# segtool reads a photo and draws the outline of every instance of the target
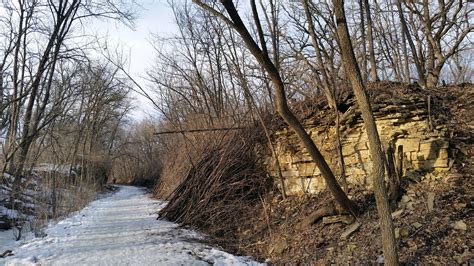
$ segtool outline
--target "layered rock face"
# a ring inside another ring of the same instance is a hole
[[[402,145],[403,166],[402,171],[404,176],[409,175],[413,171],[439,171],[448,170],[452,165],[453,161],[449,153],[449,146],[448,129],[441,124],[428,106],[428,96],[419,93],[413,95],[398,97],[391,95],[385,95],[385,97],[373,97],[373,103],[372,108],[381,140],[386,151],[391,142],[395,150],[395,157],[399,156],[396,152]],[[294,133],[287,127],[275,133],[276,150],[283,176],[287,193],[295,195],[317,193],[325,189],[325,184],[318,169]],[[372,166],[367,137],[361,116],[353,99],[349,99],[347,108],[341,116],[341,140],[346,169],[347,181],[349,188],[355,188],[370,189],[372,184],[371,175]],[[337,155],[335,133],[335,126],[330,114],[335,112],[326,108],[318,113],[319,118],[312,116],[307,117],[303,120],[306,129],[337,176],[341,173]],[[279,184],[275,159],[269,156],[267,162],[269,171]],[[320,119],[327,112],[327,119]]]

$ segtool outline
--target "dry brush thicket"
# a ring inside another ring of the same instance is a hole
[[[199,229],[210,234],[212,240],[229,247],[238,247],[241,241],[238,237],[238,230],[242,225],[251,222],[256,202],[266,197],[272,182],[265,172],[262,160],[258,155],[262,152],[264,135],[259,127],[250,127],[240,132],[232,132],[208,134],[213,136],[214,141],[207,141],[207,145],[197,154],[192,165],[185,171],[181,181],[167,199],[169,203],[159,213],[160,217]]]

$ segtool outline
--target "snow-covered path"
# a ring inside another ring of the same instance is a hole
[[[0,264],[13,265],[207,265],[211,264],[224,265],[257,264],[244,257],[237,257],[209,246],[189,240],[190,237],[199,237],[195,232],[178,228],[176,224],[169,222],[156,220],[156,213],[161,203],[148,197],[142,189],[136,187],[122,186],[118,192],[108,197],[93,202],[87,207],[75,215],[49,227],[45,231],[47,236],[43,238],[34,238],[13,249],[15,255],[0,260]]]

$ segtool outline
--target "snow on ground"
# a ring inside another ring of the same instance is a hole
[[[93,202],[80,212],[73,216],[48,227],[45,231],[47,236],[18,242],[6,241],[0,244],[0,254],[7,249],[13,250],[14,255],[0,260],[0,265],[207,265],[211,264],[222,265],[255,265],[259,264],[245,257],[238,257],[190,239],[200,237],[196,232],[179,228],[177,224],[165,221],[156,220],[156,213],[163,204],[148,197],[141,188],[126,186],[121,186],[119,191],[111,196]]]
[[[63,174],[67,176],[70,174],[71,174],[75,175],[76,173],[74,169],[75,168],[71,169],[71,165],[69,164],[62,165],[58,164],[44,163],[43,163],[36,165],[33,169],[34,171],[39,172],[57,172]],[[72,170],[71,172],[69,171]]]

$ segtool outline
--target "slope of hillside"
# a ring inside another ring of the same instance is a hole
[[[426,90],[388,84],[376,93],[377,88],[371,88],[372,97],[379,95],[384,91],[388,92],[386,100],[395,102],[397,97],[410,97],[413,93],[418,94],[431,95],[434,120],[448,128],[450,150],[454,155],[455,162],[449,171],[437,172],[415,171],[403,177],[402,184],[403,194],[392,212],[398,243],[400,262],[410,264],[460,264],[474,261],[474,252],[473,212],[474,204],[473,160],[474,126],[474,86],[469,84]],[[356,220],[349,219],[336,211],[333,216],[313,219],[319,211],[335,204],[328,192],[283,200],[278,196],[269,198],[254,214],[256,218],[253,228],[241,228],[241,238],[253,243],[240,246],[241,252],[261,258],[269,258],[277,264],[293,263],[344,264],[348,263],[359,264],[382,262],[383,260],[375,201],[372,191],[360,189],[348,192],[363,209],[363,214]],[[302,109],[303,113],[313,110],[305,119],[313,119],[315,115],[321,119],[329,119],[323,114],[329,110],[315,111],[306,102],[306,109]]]

